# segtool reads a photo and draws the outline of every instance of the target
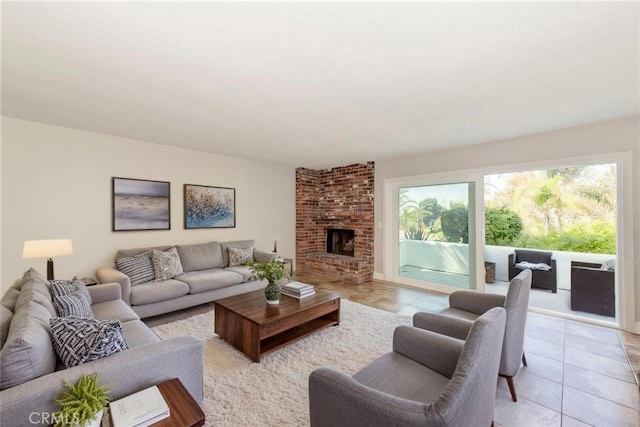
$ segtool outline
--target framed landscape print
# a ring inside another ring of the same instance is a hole
[[[198,185],[184,184],[184,229],[209,228],[235,228],[235,189],[231,188],[204,186]]]
[[[112,231],[170,230],[170,182],[112,177]]]

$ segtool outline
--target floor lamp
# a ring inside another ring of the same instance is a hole
[[[58,239],[56,240],[39,240],[25,241],[23,249],[23,258],[48,258],[47,265],[47,280],[54,280],[54,267],[52,257],[66,255],[73,253],[72,242],[70,239]]]

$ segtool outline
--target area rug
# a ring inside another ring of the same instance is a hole
[[[152,328],[162,340],[183,335],[192,335],[204,342],[204,396],[203,409],[206,415],[206,426],[308,426],[308,377],[313,370],[320,367],[327,367],[351,375],[381,355],[391,350],[393,333],[396,326],[411,323],[411,318],[375,309],[342,299],[340,325],[326,328],[264,356],[260,363],[253,363],[243,354],[219,338],[214,332],[214,318],[213,311]]]

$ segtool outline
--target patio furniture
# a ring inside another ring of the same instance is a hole
[[[532,270],[532,276],[531,287],[535,288],[551,290],[552,294],[557,292],[556,261],[553,257],[553,253],[548,251],[530,250],[517,249],[508,257],[509,275],[509,281],[522,271],[526,269]]]
[[[606,316],[615,317],[615,270],[602,270],[601,264],[571,261],[571,310],[580,311],[598,314]]]

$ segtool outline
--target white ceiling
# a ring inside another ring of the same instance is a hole
[[[310,168],[325,168],[519,136],[639,114],[639,2],[282,2],[3,2],[2,7],[2,115],[222,154]]]

